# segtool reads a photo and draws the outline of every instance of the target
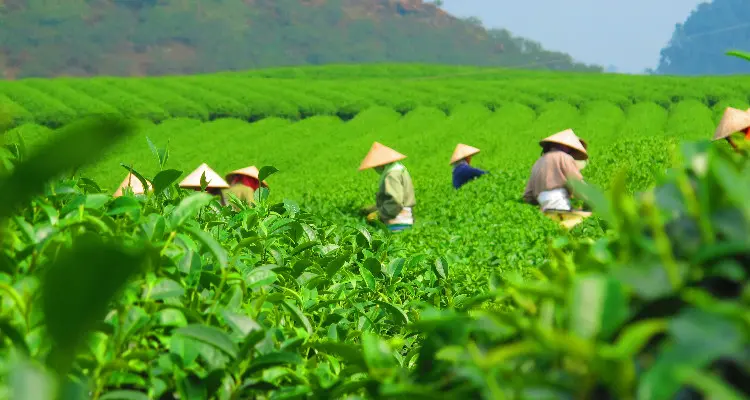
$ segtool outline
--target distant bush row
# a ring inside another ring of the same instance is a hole
[[[395,72],[386,79],[374,72],[346,75],[344,66],[336,66],[329,71],[344,71],[341,79],[328,79],[337,76],[323,68],[279,69],[266,72],[257,72],[196,76],[133,79],[119,78],[69,79],[33,79],[0,82],[0,112],[10,119],[10,126],[31,123],[52,127],[61,126],[80,116],[95,114],[115,114],[157,122],[174,117],[196,118],[203,121],[229,117],[252,121],[272,116],[295,120],[315,115],[337,115],[347,119],[374,105],[384,106],[405,113],[419,106],[432,106],[450,113],[455,106],[474,101],[493,109],[512,102],[524,104],[536,110],[553,101],[563,101],[580,108],[593,101],[607,101],[625,109],[636,103],[651,102],[667,109],[684,100],[694,100],[711,107],[747,107],[750,79],[735,79],[730,85],[726,78],[697,78],[647,77],[612,75],[558,74],[466,68],[467,73],[453,67],[453,75],[424,76],[404,68],[401,75]]]

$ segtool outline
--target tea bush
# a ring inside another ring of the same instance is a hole
[[[725,146],[677,145],[681,140],[708,137],[722,107],[748,101],[741,78],[690,78],[686,79],[442,68],[337,66],[201,76],[136,79],[65,79],[0,82],[0,108],[12,114],[2,155],[6,171],[0,178],[0,292],[0,398],[25,399],[437,398],[538,399],[699,399],[702,392],[730,400],[747,394],[746,244],[748,215],[744,205],[747,161],[723,152]],[[520,200],[527,175],[539,152],[538,139],[570,127],[588,141],[592,158],[583,176],[608,194],[588,189],[596,215],[568,233]],[[376,139],[404,153],[417,190],[416,227],[396,236],[362,224],[356,208],[372,201],[377,177],[354,169]],[[205,194],[182,191],[174,183],[204,161],[220,173],[253,164],[272,174],[270,191],[259,190],[256,207],[232,211]],[[473,163],[491,173],[455,191],[450,185],[449,156],[458,141],[483,149]],[[120,163],[153,182],[157,192],[147,196],[109,196],[128,171]],[[106,119],[57,127],[91,113]],[[682,160],[668,171],[675,155]]]
[[[747,300],[748,212],[745,206],[748,161],[707,143],[683,146],[683,166],[668,172],[658,186],[635,199],[627,193],[624,173],[614,179],[609,197],[592,187],[583,189],[598,215],[614,230],[597,239],[562,236],[551,244],[549,258],[540,253],[540,267],[498,272],[453,270],[446,256],[416,253],[396,238],[356,226],[336,225],[303,210],[294,201],[268,202],[268,190],[258,190],[256,207],[222,208],[210,194],[182,191],[174,185],[182,172],[164,168],[168,151],[156,149],[161,171],[151,178],[155,191],[147,196],[111,197],[86,178],[63,179],[44,188],[38,184],[91,158],[94,147],[109,143],[119,127],[88,125],[78,130],[66,128],[60,139],[26,158],[20,145],[6,145],[6,160],[15,164],[3,180],[2,233],[2,353],[3,397],[17,399],[85,398],[103,399],[190,398],[343,398],[360,395],[370,398],[579,398],[646,399],[697,398],[702,393],[737,399],[749,394],[746,353],[748,342]],[[528,208],[512,222],[522,225],[536,212]],[[521,244],[515,236],[496,245]],[[262,168],[262,179],[276,168]],[[75,150],[83,139],[89,148]],[[65,157],[50,157],[62,149]],[[476,278],[488,273],[487,283]],[[520,256],[507,262],[523,263]]]
[[[413,65],[385,65],[381,66],[333,66],[278,69],[194,76],[147,78],[59,78],[50,80],[30,79],[0,82],[0,109],[14,115],[14,125],[30,122],[55,128],[85,115],[116,112],[129,117],[142,118],[157,122],[172,117],[196,118],[203,121],[231,117],[254,121],[271,116],[296,119],[317,115],[337,115],[348,120],[373,105],[388,107],[406,114],[420,106],[434,107],[450,114],[455,107],[468,102],[481,104],[493,110],[508,103],[520,103],[536,109],[551,101],[563,101],[579,108],[592,101],[606,101],[625,109],[636,103],[653,102],[666,109],[682,101],[695,101],[711,108],[727,100],[748,102],[747,89],[750,83],[747,77],[667,77],[510,70],[495,68],[453,67]]]

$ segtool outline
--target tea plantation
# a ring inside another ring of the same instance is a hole
[[[0,196],[0,277],[1,399],[331,399],[335,398],[634,399],[701,399],[704,393],[732,400],[750,396],[748,342],[750,330],[747,277],[750,251],[750,165],[723,143],[707,143],[726,106],[748,109],[750,77],[677,78],[537,72],[461,67],[380,65],[289,68],[212,75],[152,78],[34,79],[0,83],[0,107],[7,126]],[[520,199],[541,138],[568,127],[588,141],[591,160],[584,173],[595,216],[567,233]],[[373,172],[357,173],[357,165],[375,140],[404,153],[416,188],[415,228],[395,236],[363,224],[357,208],[372,202],[378,179]],[[236,212],[222,207],[209,195],[178,190],[176,182],[204,161],[221,174],[247,165],[268,166],[270,192],[260,191],[257,206]],[[450,154],[459,141],[482,149],[473,164],[491,173],[457,191],[451,187]],[[110,197],[127,172],[124,164],[155,183],[155,192],[147,197]]]

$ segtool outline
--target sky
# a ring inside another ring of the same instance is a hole
[[[620,73],[641,73],[647,68],[656,68],[659,61],[659,52],[670,40],[675,24],[684,22],[692,10],[706,0],[514,0],[443,0],[443,10],[459,17],[479,17],[487,28],[505,28],[515,35],[539,42],[546,49],[568,53],[578,61],[600,65],[606,68],[612,64]]]

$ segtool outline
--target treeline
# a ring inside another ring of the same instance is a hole
[[[30,77],[111,75],[126,76],[209,73],[218,71],[311,64],[348,63],[410,62],[490,66],[519,66],[560,70],[601,71],[600,67],[576,63],[568,54],[546,51],[539,44],[512,36],[508,31],[488,31],[469,22],[450,16],[433,5],[423,4],[412,9],[390,0],[364,2],[356,0],[333,0],[310,2],[295,0],[221,1],[209,2],[194,0],[175,2],[159,2],[152,0],[71,0],[54,5],[26,0],[5,0],[0,7],[0,77],[11,79]]]
[[[750,64],[739,59],[725,56],[727,50],[750,50],[750,23],[746,20],[750,12],[750,2],[743,0],[715,0],[700,4],[690,15],[684,23],[676,25],[673,35],[669,43],[661,52],[659,65],[654,72],[658,74],[684,75],[727,74],[750,74]]]

